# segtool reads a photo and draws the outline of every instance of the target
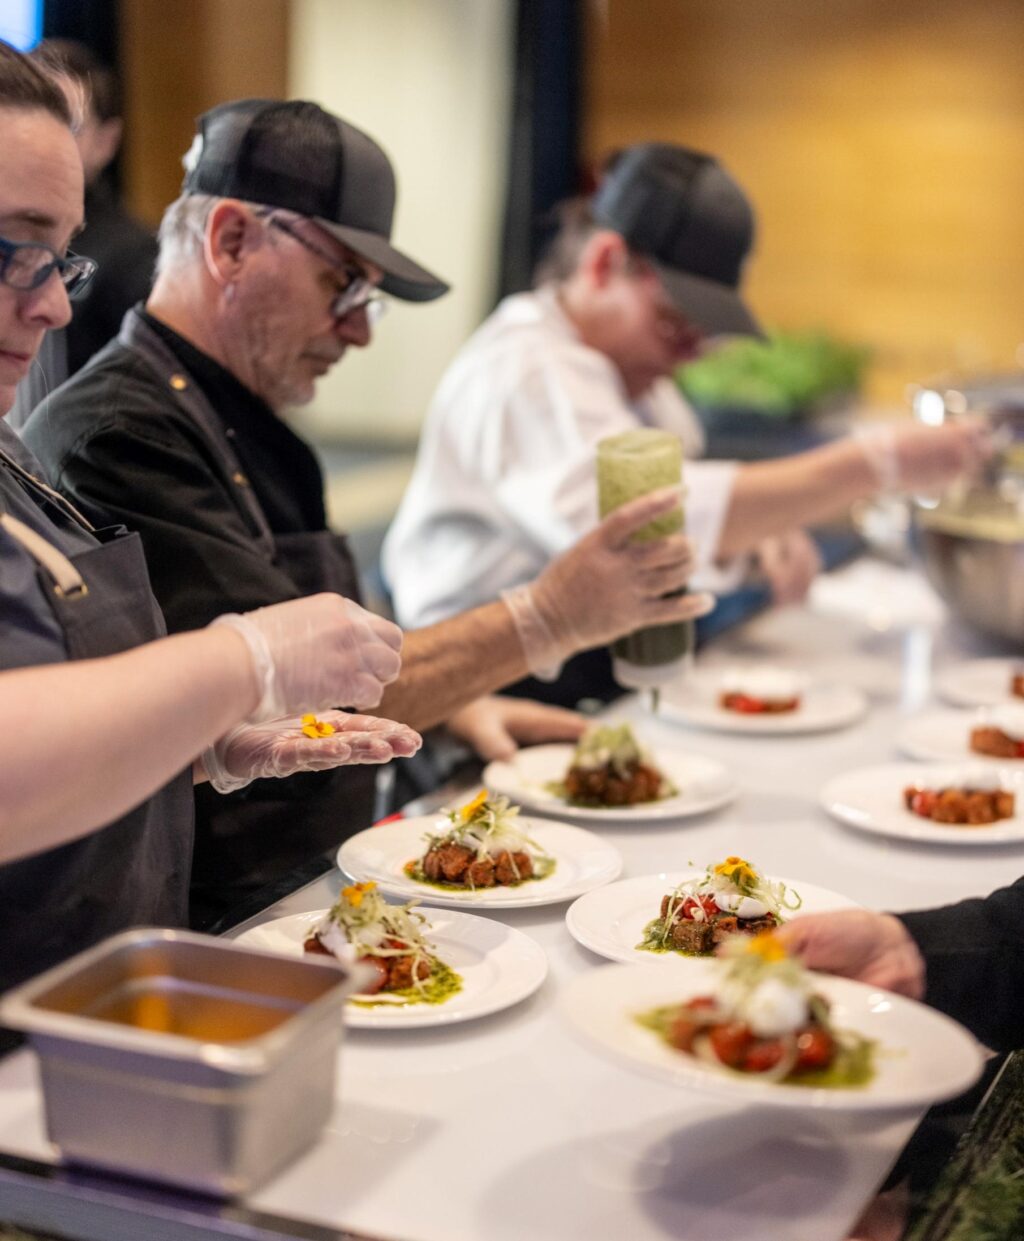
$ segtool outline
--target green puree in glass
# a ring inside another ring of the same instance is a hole
[[[488,888],[474,889],[463,883],[429,879],[424,873],[421,859],[412,859],[404,865],[403,872],[415,882],[446,891],[456,891],[463,892],[476,890],[485,891],[492,890]],[[555,859],[534,858],[533,863],[534,873],[512,884],[494,884],[495,888],[517,887],[525,883],[542,880],[550,876],[558,865]]]
[[[463,982],[461,976],[437,958],[431,956],[432,974],[422,987],[413,987],[387,992],[388,996],[401,998],[406,1004],[438,1004],[443,1003],[462,990]],[[360,1000],[350,999],[349,1003],[363,1008],[388,1007],[400,1007],[386,1000]]]
[[[682,445],[679,437],[669,432],[648,428],[639,428],[600,440],[597,452],[597,473],[600,516],[605,516],[629,501],[665,486],[678,485],[681,479]],[[625,662],[642,667],[651,667],[674,662],[691,652],[695,644],[693,622],[681,622],[638,630],[614,643],[612,649],[614,655]],[[681,506],[650,522],[633,536],[634,541],[648,541],[680,531],[684,526]]]
[[[875,1074],[874,1062],[875,1042],[845,1031],[832,1064],[826,1069],[794,1071],[782,1079],[782,1084],[812,1088],[853,1089],[862,1088],[872,1080]],[[635,1015],[636,1023],[655,1033],[672,1047],[668,1036],[672,1025],[680,1012],[682,1005],[674,1004],[658,1007]],[[723,1072],[746,1078],[760,1075],[740,1072],[721,1066]],[[689,1054],[679,1050],[680,1056]]]

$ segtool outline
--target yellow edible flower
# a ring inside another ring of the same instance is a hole
[[[758,956],[764,961],[773,963],[785,960],[788,955],[784,946],[772,931],[763,931],[750,938],[745,945],[745,952],[751,955]]]
[[[369,892],[375,889],[377,885],[372,881],[368,881],[348,886],[344,888],[342,894],[345,900],[351,905],[356,908],[360,907],[365,893]]]
[[[330,723],[318,720],[314,714],[305,714],[302,718],[302,726],[301,730],[304,735],[312,739],[327,737],[333,735],[337,729]]]
[[[484,788],[473,800],[462,807],[460,813],[462,820],[465,822],[469,821],[479,809],[481,809],[488,799],[488,792]]]
[[[756,882],[756,872],[751,864],[738,856],[730,856],[722,863],[718,864],[713,867],[714,872],[733,882],[740,887],[747,886]]]

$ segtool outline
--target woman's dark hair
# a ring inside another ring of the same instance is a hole
[[[40,109],[49,113],[60,122],[70,127],[72,123],[71,110],[64,92],[52,79],[27,57],[0,39],[0,106],[27,109]]]

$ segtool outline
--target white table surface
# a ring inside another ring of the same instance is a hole
[[[712,1096],[667,1087],[613,1065],[577,1041],[556,1010],[559,993],[569,980],[600,961],[569,937],[562,906],[490,914],[530,934],[547,953],[551,973],[539,993],[506,1012],[439,1031],[348,1031],[340,1056],[337,1106],[319,1145],[249,1200],[257,1208],[404,1241],[649,1241],[679,1238],[710,1241],[841,1241],[915,1126],[919,1114],[804,1114],[719,1104]],[[626,857],[625,876],[680,869],[734,852],[750,858],[765,871],[836,889],[871,908],[917,909],[987,892],[1019,875],[1024,851],[1015,847],[941,848],[861,834],[834,822],[817,805],[818,788],[838,772],[899,757],[892,739],[904,714],[930,704],[930,671],[951,659],[992,652],[945,621],[936,599],[915,575],[872,562],[860,562],[818,583],[809,606],[765,615],[727,637],[700,658],[703,666],[756,657],[789,664],[861,687],[871,699],[868,716],[847,730],[776,739],[703,732],[651,717],[632,699],[609,714],[636,722],[649,745],[683,745],[728,763],[743,786],[739,800],[715,814],[658,826],[599,829]],[[25,1051],[0,1062],[0,1149],[46,1158],[33,1056]],[[331,903],[342,881],[337,871],[279,903],[246,925]]]

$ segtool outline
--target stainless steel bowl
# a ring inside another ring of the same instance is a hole
[[[966,384],[950,382],[919,388],[914,397],[915,414],[923,420],[936,425],[952,414],[970,411],[984,415],[991,424],[999,450],[982,477],[965,486],[956,487],[939,500],[917,500],[914,506],[915,542],[929,581],[955,614],[984,633],[1024,649],[1024,376],[1013,376]]]

